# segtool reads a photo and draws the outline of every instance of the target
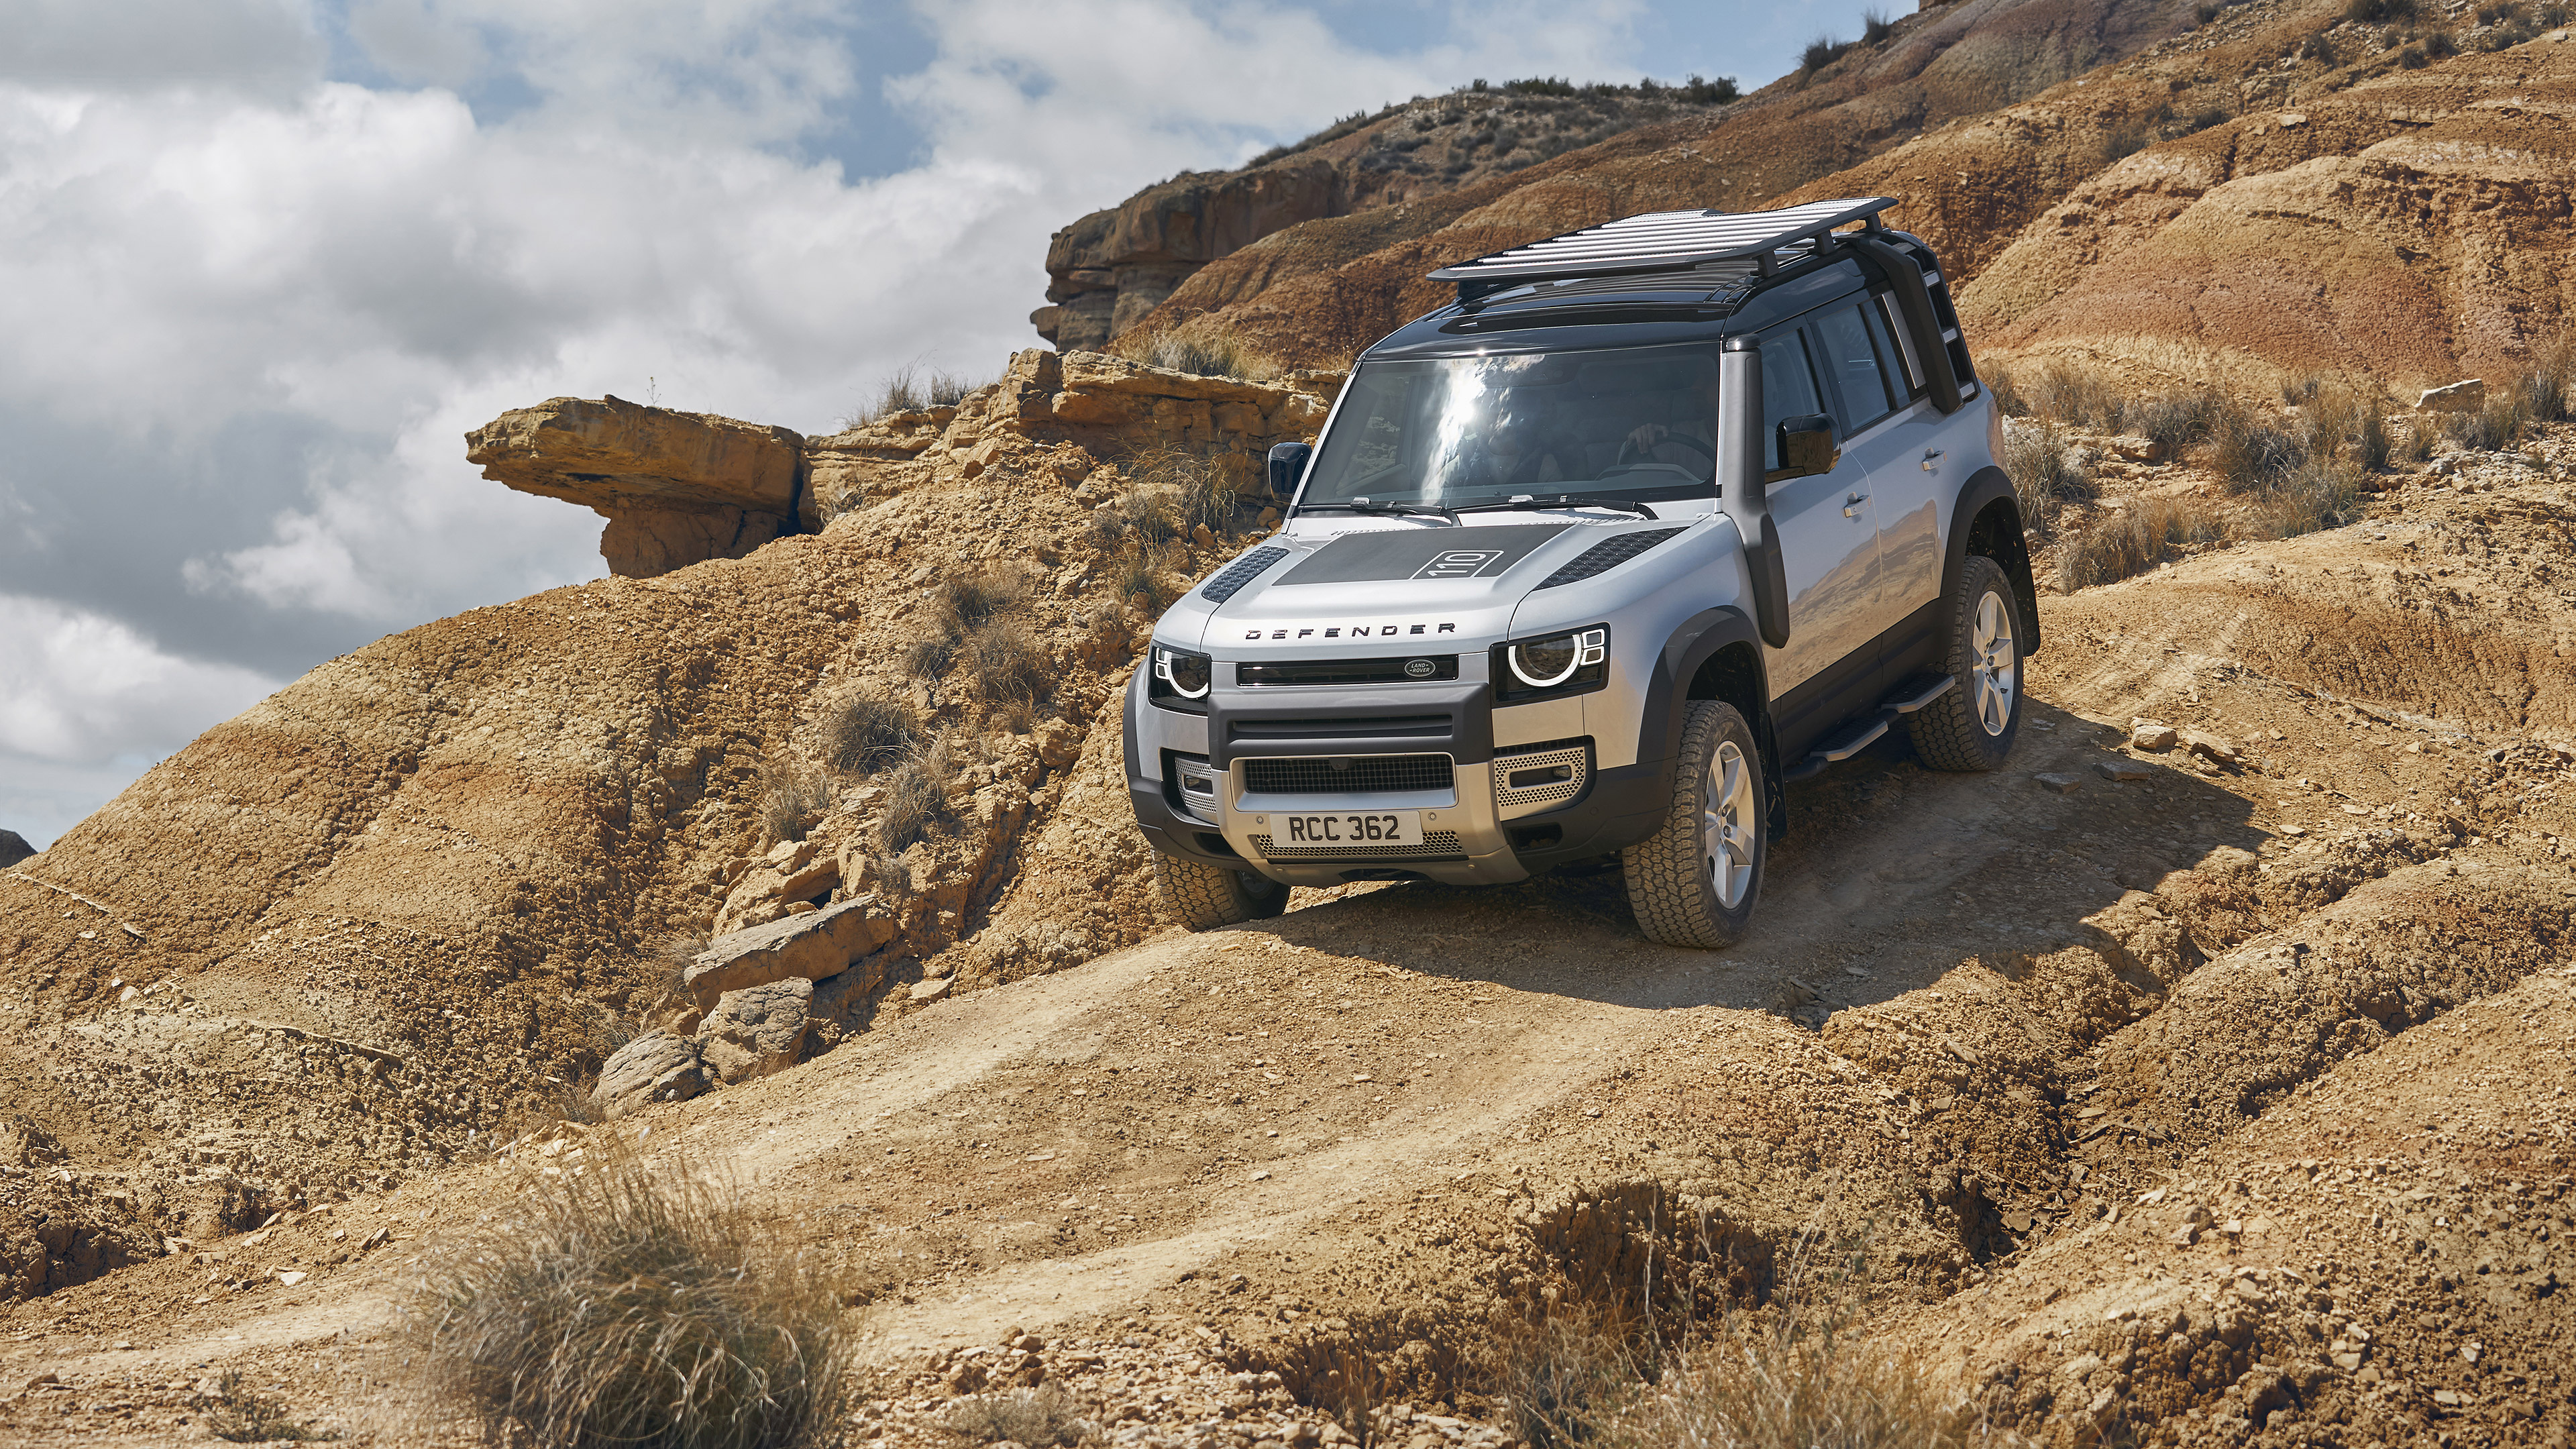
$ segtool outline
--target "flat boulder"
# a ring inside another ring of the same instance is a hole
[[[723,994],[787,979],[823,980],[846,970],[852,962],[878,950],[894,937],[898,924],[872,893],[809,912],[795,915],[717,937],[683,971],[682,986],[702,1009],[712,1009]]]
[[[804,1046],[815,989],[811,981],[799,978],[776,981],[724,993],[702,1023],[697,1037],[700,1054],[719,1079],[729,1085],[772,1074],[794,1064]]]
[[[689,1039],[658,1030],[636,1038],[610,1056],[591,1095],[604,1116],[615,1119],[652,1102],[687,1100],[705,1091],[709,1079],[697,1045]]]
[[[636,404],[610,396],[596,401],[562,397],[508,412],[466,435],[469,462],[484,467],[484,476],[514,489],[588,506],[608,519],[601,550],[613,574],[650,577],[711,558],[739,558],[772,539],[797,531],[796,516],[805,470],[803,437],[787,428]]]

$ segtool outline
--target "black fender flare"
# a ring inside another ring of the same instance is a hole
[[[2000,466],[1989,465],[1973,474],[1954,500],[1948,537],[1941,596],[1944,601],[1954,597],[1969,549],[1974,520],[1991,504],[2001,498],[2008,506],[2013,522],[2009,538],[1997,539],[1987,552],[2005,571],[2018,592],[2024,641],[2020,652],[2026,657],[2040,652],[2041,638],[2035,582],[2013,482]]]
[[[1754,664],[1757,699],[1753,718],[1748,720],[1762,752],[1770,832],[1774,840],[1784,833],[1786,821],[1785,793],[1769,707],[1767,661],[1758,624],[1740,607],[1729,605],[1702,610],[1676,628],[1656,657],[1645,689],[1639,724],[1637,761],[1658,763],[1666,795],[1671,787],[1670,768],[1677,751],[1689,686],[1703,665],[1725,648],[1739,644],[1747,645]]]

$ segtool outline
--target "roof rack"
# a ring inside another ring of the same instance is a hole
[[[1777,268],[1777,251],[1804,241],[1816,240],[1840,226],[1859,220],[1872,232],[1883,230],[1880,213],[1897,202],[1893,197],[1820,201],[1766,212],[1676,211],[1642,214],[1557,236],[1436,270],[1430,280],[1456,282],[1462,306],[1514,285],[1560,278],[1630,276],[1689,270],[1716,261],[1752,259],[1764,275]]]

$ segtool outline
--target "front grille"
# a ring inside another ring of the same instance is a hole
[[[1440,791],[1452,789],[1455,781],[1451,759],[1448,755],[1400,755],[1341,758],[1301,758],[1257,759],[1244,761],[1246,792],[1257,794],[1306,794],[1335,795],[1373,793]]]
[[[1542,589],[1564,585],[1590,578],[1614,568],[1682,532],[1683,527],[1625,533],[1601,541],[1561,567],[1534,587]]]
[[[1499,755],[1491,762],[1492,782],[1499,815],[1505,820],[1531,814],[1568,802],[1581,793],[1588,779],[1589,753],[1587,741],[1571,740],[1530,747],[1509,755]]]
[[[1264,858],[1280,860],[1306,859],[1343,861],[1380,860],[1465,860],[1458,833],[1449,831],[1426,831],[1423,844],[1407,846],[1274,846],[1270,835],[1252,835],[1252,843]]]
[[[1338,660],[1316,660],[1237,664],[1236,681],[1239,686],[1287,686],[1366,685],[1454,681],[1460,676],[1457,654]],[[1416,673],[1409,666],[1427,666]]]
[[[1247,553],[1216,574],[1201,589],[1202,597],[1217,603],[1226,602],[1268,568],[1288,555],[1289,550],[1276,547],[1262,547]]]
[[[1338,716],[1318,718],[1238,719],[1229,722],[1230,740],[1296,740],[1396,738],[1447,738],[1452,732],[1452,718],[1446,714],[1396,717],[1360,717]]]

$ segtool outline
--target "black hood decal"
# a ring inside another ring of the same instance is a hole
[[[1344,535],[1314,552],[1274,582],[1274,586],[1390,581],[1487,578],[1497,576],[1572,525],[1552,524],[1457,528],[1414,528]]]

